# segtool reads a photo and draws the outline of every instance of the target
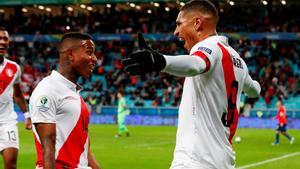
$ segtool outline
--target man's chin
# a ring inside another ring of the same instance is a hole
[[[2,57],[6,55],[6,51],[0,50],[0,58],[2,55]]]

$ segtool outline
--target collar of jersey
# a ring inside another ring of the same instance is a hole
[[[61,82],[65,85],[70,89],[71,89],[71,90],[76,92],[77,90],[80,91],[82,89],[81,86],[72,82],[63,76],[58,72],[54,70],[53,70],[51,74],[52,77]]]
[[[190,51],[191,52],[195,51],[194,47],[195,48],[199,47],[198,45],[199,43],[203,43],[205,41],[210,40],[214,40],[220,42],[225,45],[228,46],[228,38],[226,36],[212,35],[214,36],[210,36],[202,41],[201,41],[194,45]]]

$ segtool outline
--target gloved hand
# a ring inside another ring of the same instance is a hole
[[[135,51],[128,56],[127,58],[123,59],[122,58],[122,63],[124,66],[125,71],[131,74],[132,75],[141,75],[150,72],[154,71],[158,71],[158,72],[165,68],[166,64],[166,61],[163,55],[149,47],[146,43],[141,33],[139,33],[138,36],[138,41],[140,50]]]

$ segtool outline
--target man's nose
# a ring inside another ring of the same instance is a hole
[[[176,36],[180,35],[179,34],[179,31],[178,33],[177,28],[175,29],[173,34]]]

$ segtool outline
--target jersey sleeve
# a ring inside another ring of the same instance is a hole
[[[216,45],[215,45],[211,43],[199,43],[193,47],[190,53],[190,55],[182,55],[172,56],[164,55],[167,64],[163,71],[164,72],[175,75],[180,76],[188,77],[189,76],[193,76],[204,73],[208,72],[213,65],[214,65],[219,54],[218,50],[216,49]]]
[[[251,98],[255,98],[259,97],[261,89],[260,85],[256,80],[252,80],[251,76],[249,74],[247,66],[245,66],[246,70],[246,75],[244,83],[243,91]]]
[[[45,91],[40,92],[38,92],[42,90],[38,90],[31,96],[30,101],[30,107],[29,107],[32,123],[56,123],[56,117],[57,107],[55,101],[55,100],[52,95]]]

